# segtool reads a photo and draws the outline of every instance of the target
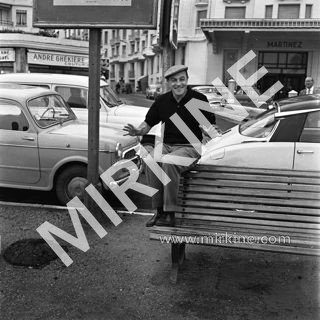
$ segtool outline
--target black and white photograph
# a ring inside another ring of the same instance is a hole
[[[320,313],[320,0],[0,0],[0,320],[319,320]]]

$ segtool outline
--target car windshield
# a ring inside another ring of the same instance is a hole
[[[47,95],[31,99],[27,102],[27,106],[29,110],[35,121],[39,127],[44,128],[60,123],[60,124],[66,121],[76,119],[76,117],[69,107],[65,103],[61,96],[53,94]]]
[[[276,124],[278,120],[275,117],[276,109],[271,109],[273,110],[268,110],[264,112],[255,118],[243,123],[239,125],[239,131],[241,135],[258,138],[263,138],[268,136],[271,132]]]
[[[117,95],[110,87],[106,86],[101,86],[100,89],[100,95],[102,99],[107,106],[110,107],[114,107],[119,106],[122,102],[120,98]]]

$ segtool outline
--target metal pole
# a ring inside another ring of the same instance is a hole
[[[88,168],[87,173],[88,183],[96,187],[97,187],[99,180],[99,137],[100,105],[100,56],[101,34],[101,29],[95,28],[89,30],[89,80],[88,103]],[[85,192],[85,203],[89,210],[91,206],[88,194]]]

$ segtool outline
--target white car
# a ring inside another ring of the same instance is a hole
[[[83,199],[87,183],[88,145],[88,123],[78,119],[59,94],[54,91],[43,88],[10,84],[0,84],[0,187],[39,190],[48,191],[53,189],[61,203],[65,204],[76,196]],[[139,170],[141,169],[141,161],[138,155],[140,143],[136,137],[123,136],[122,130],[108,125],[101,125],[100,129],[99,150],[99,174],[103,173],[112,166],[119,164],[119,160],[126,162],[133,161]],[[114,177],[115,181],[120,184],[126,180],[129,175],[128,171],[118,170]],[[100,181],[105,188],[109,188],[109,186]]]
[[[205,145],[204,151],[199,161],[202,164],[276,169],[293,170],[297,170],[320,171],[320,94],[302,96],[281,100],[275,103],[273,108],[262,113],[255,118],[240,124],[226,131],[219,137],[214,138]]]
[[[62,74],[38,73],[11,73],[0,75],[0,83],[12,83],[39,86],[47,88],[58,92],[71,107],[78,119],[88,121],[88,90],[89,78],[86,76]],[[144,121],[148,108],[130,105],[123,103],[105,80],[100,80],[100,123],[117,123],[123,125],[130,123],[137,126]],[[154,144],[155,135],[160,134],[160,125],[152,128],[148,134],[143,137],[141,143],[147,147]]]
[[[219,91],[213,86],[193,86],[192,89],[201,93],[205,95],[207,98],[210,104],[220,104],[221,100],[222,102],[223,97]]]

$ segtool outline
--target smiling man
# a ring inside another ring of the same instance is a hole
[[[207,98],[202,94],[196,91],[192,90],[188,87],[188,67],[184,65],[176,65],[169,68],[165,73],[165,77],[171,90],[166,93],[159,96],[150,108],[143,123],[137,128],[130,124],[124,127],[126,134],[134,136],[139,135],[144,135],[154,126],[160,122],[164,124],[164,130],[162,156],[168,154],[181,157],[198,159],[200,155],[174,123],[169,119],[172,115],[177,114],[194,134],[200,142],[203,139],[202,132],[197,121],[190,113],[185,106],[191,99],[196,99],[207,102]],[[149,227],[155,225],[174,225],[174,216],[177,206],[177,198],[180,174],[190,167],[174,163],[164,162],[163,160],[159,163],[165,173],[171,180],[167,185],[163,186],[162,181],[162,176],[158,177],[146,166],[146,177],[148,185],[159,190],[152,198],[152,205],[155,212],[154,216],[147,222],[146,226]],[[209,113],[208,119],[213,125],[215,122],[214,113]]]

